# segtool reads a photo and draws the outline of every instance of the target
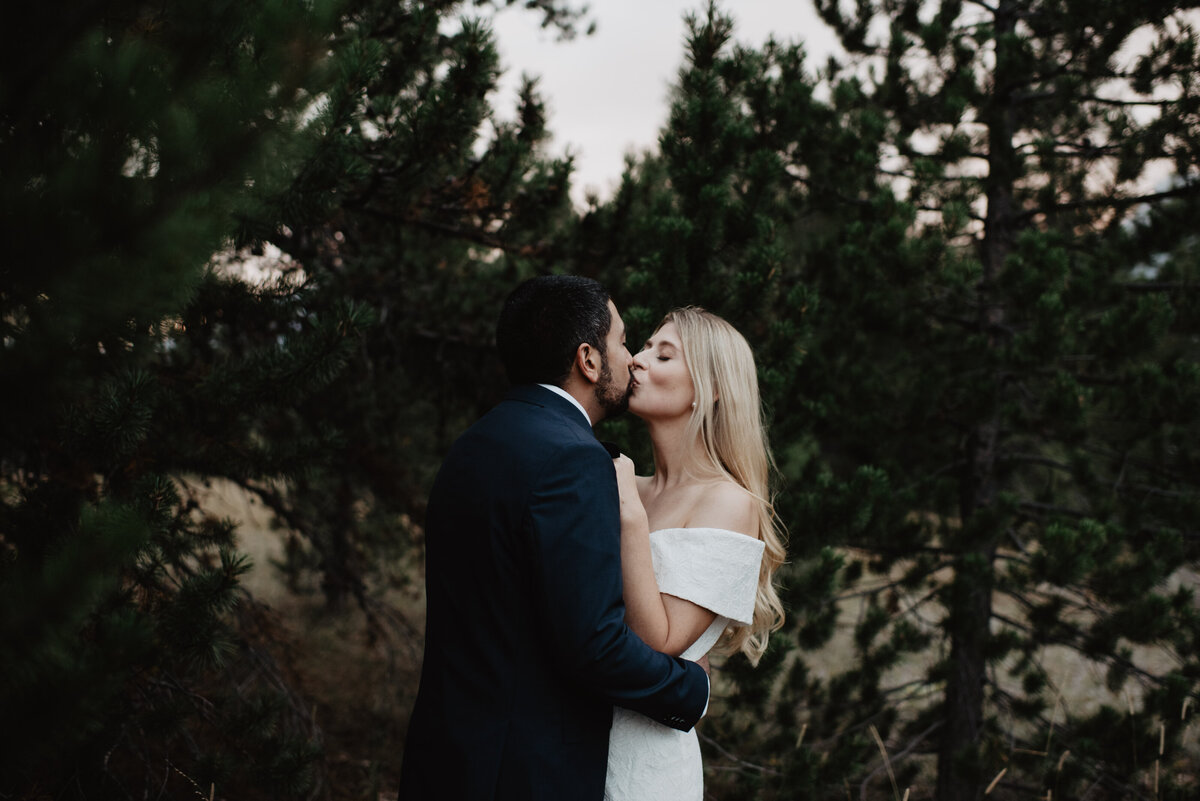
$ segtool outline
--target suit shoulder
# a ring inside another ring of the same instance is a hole
[[[555,411],[517,400],[507,400],[492,409],[462,435],[460,442],[473,452],[486,454],[488,458],[499,458],[504,461],[514,460],[535,471],[541,466],[566,461],[589,464],[593,462],[611,461],[604,447],[595,437],[591,430]]]
[[[611,470],[612,460],[604,446],[594,437],[567,423],[560,423],[561,427],[546,443],[543,466],[548,473],[563,470],[571,472],[586,473],[607,469]]]

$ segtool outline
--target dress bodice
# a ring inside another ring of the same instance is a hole
[[[660,591],[687,600],[716,613],[717,617],[701,636],[684,651],[681,657],[695,661],[711,650],[731,620],[747,625],[752,621],[764,543],[760,540],[729,530],[708,527],[660,529],[650,533],[651,555]]]
[[[764,546],[760,540],[735,532],[714,528],[669,528],[651,532],[650,543],[655,575],[661,592],[685,599],[716,613],[716,617],[704,633],[683,652],[683,659],[698,660],[715,644],[730,621],[748,624],[752,621]],[[614,709],[605,792],[605,801],[657,801],[668,798],[677,801],[700,801],[703,797],[703,774],[701,754],[695,729],[683,733],[619,707]]]

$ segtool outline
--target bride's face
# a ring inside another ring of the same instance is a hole
[[[629,411],[644,419],[668,419],[691,414],[695,391],[676,326],[669,322],[657,331],[633,358],[633,387],[629,402]]]

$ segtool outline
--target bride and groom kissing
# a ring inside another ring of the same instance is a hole
[[[756,663],[783,614],[771,578],[785,556],[768,491],[769,454],[763,428],[753,356],[744,338],[722,318],[695,307],[674,310],[634,356],[626,348],[624,323],[604,288],[590,278],[558,275],[530,278],[508,295],[496,326],[497,346],[513,389],[454,443],[431,490],[426,521],[427,617],[423,668],[402,762],[399,800],[701,800],[704,775],[694,726],[707,711],[710,688],[706,655],[715,645],[721,653],[741,652]],[[654,448],[654,474],[636,477],[630,460],[597,440],[591,426],[627,410],[644,420]]]

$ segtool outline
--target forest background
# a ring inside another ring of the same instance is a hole
[[[570,202],[571,158],[548,156],[545,107],[528,81],[514,110],[491,106],[499,65],[487,18],[502,2],[341,0],[105,1],[74,4],[9,4],[0,14],[0,378],[0,798],[386,798],[393,794],[420,654],[421,509],[447,445],[505,389],[490,341],[499,301],[522,278],[554,270],[595,276],[611,288],[636,343],[673,304],[700,303],[734,322],[755,347],[778,469],[776,505],[791,538],[781,582],[789,619],[757,669],[736,656],[717,664],[714,708],[701,727],[709,798],[1193,799],[1200,790],[1196,711],[1200,674],[1198,401],[1200,78],[1193,3],[1079,0],[814,0],[847,56],[809,65],[801,42],[734,45],[731,21],[715,5],[696,9],[658,149],[630,159],[616,194],[577,210]],[[587,11],[553,0],[519,4],[566,38],[587,32]],[[603,432],[649,465],[641,429],[624,419]],[[250,546],[272,554],[247,582]]]

